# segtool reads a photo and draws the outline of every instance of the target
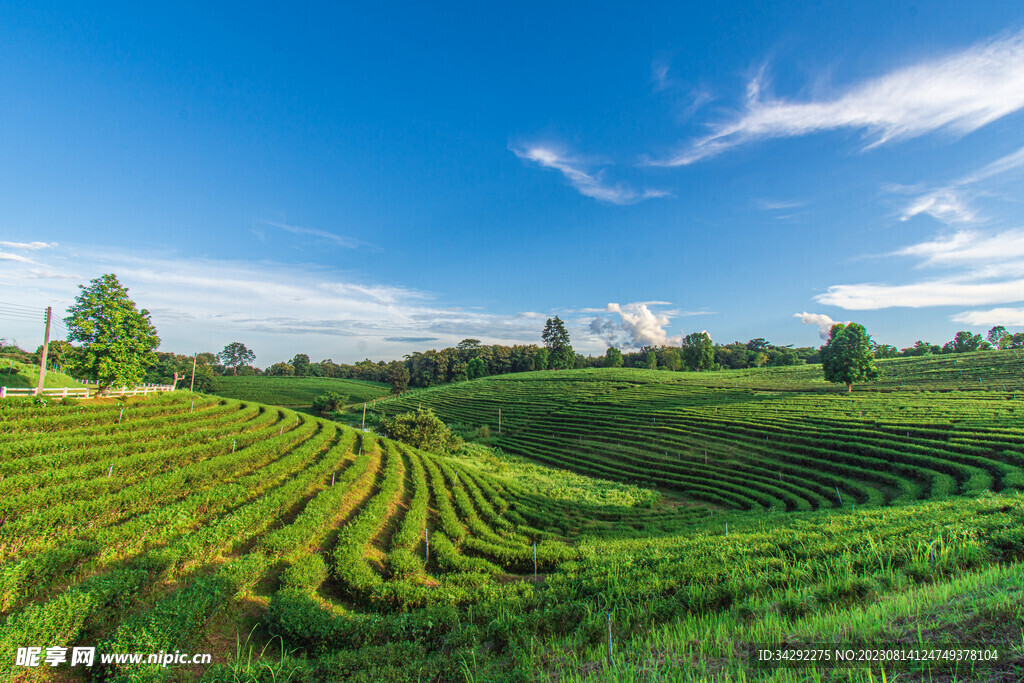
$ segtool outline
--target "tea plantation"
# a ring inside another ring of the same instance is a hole
[[[969,354],[948,368],[946,357],[886,364],[887,379],[847,394],[816,380],[811,369],[726,373],[665,373],[631,370],[545,372],[505,376],[422,390],[376,403],[368,419],[427,406],[475,442],[453,455],[430,454],[352,427],[268,405],[183,392],[119,404],[36,404],[25,399],[0,403],[0,667],[11,680],[404,681],[792,681],[839,680],[1018,681],[1024,676],[1024,388],[1015,354]],[[92,645],[101,653],[211,652],[213,665],[17,666],[18,647]],[[848,662],[795,660],[794,652],[881,652]]]

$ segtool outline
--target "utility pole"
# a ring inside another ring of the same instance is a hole
[[[52,307],[47,307],[46,312],[46,319],[44,341],[42,348],[39,376],[36,393],[38,395],[42,395],[43,391],[48,351],[48,346],[52,314]]]
[[[190,386],[190,392],[194,390],[194,385],[195,373],[197,354],[194,354],[192,369],[192,374]]]

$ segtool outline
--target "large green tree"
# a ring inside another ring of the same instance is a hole
[[[557,317],[547,319],[542,335],[545,346],[549,350],[547,366],[551,369],[569,369],[574,367],[575,361],[575,354],[570,344],[570,338],[563,322]]]
[[[714,365],[715,354],[713,342],[707,332],[692,332],[683,338],[681,348],[682,361],[685,366],[696,371],[711,369]]]
[[[228,368],[232,368],[232,374],[237,374],[237,370],[239,366],[250,364],[255,358],[255,354],[242,343],[237,341],[229,343],[218,355],[218,358],[223,365]]]
[[[832,326],[828,340],[821,350],[824,377],[828,381],[836,383],[845,383],[848,392],[852,391],[852,384],[876,379],[879,371],[875,365],[871,338],[862,325],[852,322],[846,325],[838,324]]]
[[[147,368],[156,362],[155,350],[160,342],[146,309],[138,310],[135,303],[129,298],[127,289],[121,285],[115,274],[106,274],[78,287],[80,291],[63,322],[69,331],[68,340],[82,344],[79,370],[86,376],[97,381],[101,389],[116,386],[134,386],[142,382]]]
[[[387,367],[387,380],[392,386],[392,393],[399,394],[405,391],[408,387],[410,379],[410,374],[404,363],[396,360],[389,363]]]
[[[605,367],[616,368],[621,368],[624,362],[622,352],[618,349],[614,347],[609,347],[607,350],[604,362]]]
[[[299,353],[295,355],[288,363],[294,368],[295,376],[305,377],[310,375],[310,361],[308,355]]]

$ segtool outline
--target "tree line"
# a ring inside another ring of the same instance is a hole
[[[486,345],[478,339],[464,339],[454,347],[412,353],[391,362],[364,360],[353,364],[337,363],[328,358],[314,363],[304,352],[261,370],[252,364],[256,354],[241,342],[230,342],[220,353],[204,352],[192,356],[154,351],[160,342],[147,310],[138,310],[114,275],[108,274],[79,287],[81,291],[64,320],[70,332],[68,341],[51,341],[50,354],[54,364],[75,377],[97,380],[103,386],[168,383],[178,377],[181,387],[193,387],[198,391],[213,392],[217,375],[261,375],[352,379],[391,384],[395,392],[483,377],[536,370],[611,367],[703,371],[785,366],[821,362],[828,364],[827,351],[837,330],[832,328],[829,343],[820,348],[773,345],[763,338],[717,345],[705,331],[686,334],[679,346],[646,346],[628,353],[611,346],[602,356],[587,356],[575,352],[563,322],[558,317],[548,318],[540,335],[544,345]],[[994,326],[985,336],[962,330],[942,346],[919,340],[905,349],[873,342],[868,335],[857,343],[858,353],[872,359],[1024,348],[1024,333],[1010,333],[1004,326]],[[33,354],[0,342],[0,355],[38,364],[42,348]]]

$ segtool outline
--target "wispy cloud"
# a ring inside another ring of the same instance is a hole
[[[27,263],[34,263],[31,259],[17,254],[13,254],[5,252],[0,252],[0,261],[9,261]]]
[[[1024,327],[1024,308],[1013,308],[1001,307],[983,311],[967,311],[950,317],[953,322],[963,323],[973,327],[984,327],[1001,325],[1008,327]]]
[[[535,163],[543,167],[559,171],[578,192],[585,196],[616,205],[634,204],[649,199],[670,196],[667,191],[651,189],[636,190],[624,183],[611,184],[605,181],[603,170],[592,173],[587,171],[584,162],[565,155],[552,147],[542,146],[533,146],[522,149],[514,148],[510,150],[521,159]]]
[[[929,190],[918,195],[901,211],[900,220],[904,221],[921,214],[928,214],[945,223],[953,225],[965,225],[984,222],[970,203],[982,192],[978,186],[1024,166],[1024,146],[1016,151],[1001,158],[944,186]]]
[[[281,222],[263,221],[261,222],[267,225],[272,226],[293,234],[310,236],[322,239],[344,248],[354,249],[361,247],[372,247],[373,245],[351,237],[339,235],[323,230],[296,226]],[[256,237],[262,237],[258,233]]]
[[[217,351],[230,341],[243,341],[256,351],[258,364],[268,364],[302,352],[321,358],[356,360],[363,357],[394,358],[422,348],[427,343],[448,346],[470,337],[501,344],[539,343],[545,313],[503,313],[452,307],[430,293],[394,284],[374,283],[351,274],[313,265],[293,265],[270,261],[254,262],[105,249],[75,245],[53,250],[35,264],[19,257],[0,269],[0,289],[24,304],[66,308],[78,293],[76,277],[60,271],[73,256],[76,272],[92,278],[104,273],[116,273],[136,303],[150,311],[163,343],[161,349],[182,352],[198,349]],[[21,331],[5,325],[6,333],[21,336]]]
[[[804,206],[806,202],[801,201],[767,200],[762,199],[756,200],[756,204],[761,210],[772,211],[787,210]]]
[[[710,133],[667,159],[647,162],[652,165],[675,166],[690,164],[757,140],[799,136],[824,131],[843,129],[862,130],[868,141],[867,148],[893,141],[941,131],[957,135],[964,135],[1024,107],[1024,32],[984,41],[958,53],[906,67],[852,86],[829,97],[797,102],[767,95],[768,83],[762,74],[748,82],[746,105],[733,120],[714,124]]]
[[[37,250],[56,247],[57,243],[50,242],[52,243],[38,241],[24,242],[0,241],[0,247],[22,250]]]
[[[916,256],[924,259],[919,267],[945,267],[961,265],[990,265],[1016,261],[1024,258],[1024,229],[1011,229],[999,233],[989,234],[977,231],[959,231],[947,237],[940,237],[933,240],[912,245],[895,251],[892,255],[905,256]]]
[[[994,282],[965,282],[961,279],[951,278],[937,278],[937,279],[902,285],[892,285],[872,283],[832,286],[823,294],[814,297],[819,303],[836,306],[849,310],[873,310],[896,307],[919,308],[937,306],[966,305],[982,305],[1004,302],[1014,302],[1024,299],[1024,279],[1019,279]]]

